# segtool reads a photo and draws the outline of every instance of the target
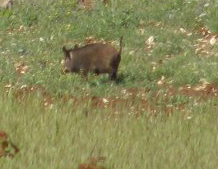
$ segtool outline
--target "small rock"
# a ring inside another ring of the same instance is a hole
[[[213,45],[216,43],[216,37],[214,35],[210,40],[210,44]]]
[[[13,5],[13,0],[0,0],[0,8],[8,9],[9,8]]]

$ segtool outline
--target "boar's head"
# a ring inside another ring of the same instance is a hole
[[[67,50],[65,46],[62,48],[62,50],[64,54],[64,58],[62,64],[63,62],[63,72],[65,73],[69,73],[70,72],[72,68],[72,64],[73,64],[71,60],[71,58],[70,51],[72,50]]]

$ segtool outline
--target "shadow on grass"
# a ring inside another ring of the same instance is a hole
[[[127,76],[123,74],[120,74],[116,77],[118,78],[114,81],[115,80],[111,80],[107,77],[109,76],[106,76],[102,75],[104,76],[99,75],[101,76],[96,76],[94,80],[88,80],[88,82],[89,86],[94,87],[104,85],[108,85],[113,84],[118,85],[125,84],[125,77],[127,77]]]
[[[94,80],[88,81],[89,85],[93,87],[97,86],[106,85],[111,85],[111,84],[119,86],[128,86],[137,85],[139,83],[150,84],[151,82],[151,77],[145,76],[136,75],[124,73],[121,73],[117,75],[117,79],[114,81],[109,79],[108,76],[97,76]]]
[[[128,76],[122,73],[118,75],[116,80],[115,83],[118,84],[125,84],[125,78]]]

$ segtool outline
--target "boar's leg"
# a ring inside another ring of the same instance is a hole
[[[117,72],[118,71],[112,71],[109,75],[109,79],[112,80],[116,80]]]
[[[94,74],[98,76],[100,73],[99,69],[97,68],[96,67],[93,71]]]
[[[110,65],[112,69],[112,70],[109,77],[111,81],[112,80],[116,80],[117,72],[120,61],[120,54],[119,54],[113,58],[110,64]]]

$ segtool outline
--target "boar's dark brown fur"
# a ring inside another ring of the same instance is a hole
[[[70,72],[75,72],[77,73],[82,72],[82,74],[86,77],[88,73],[88,72],[92,72],[98,75],[104,73],[108,73],[111,80],[116,80],[117,73],[119,64],[121,59],[122,44],[122,40],[123,38],[121,36],[120,41],[120,49],[118,52],[115,48],[108,44],[99,43],[91,44],[81,47],[76,46],[72,49],[67,50],[65,46],[62,49],[64,53],[64,71],[65,73]]]

